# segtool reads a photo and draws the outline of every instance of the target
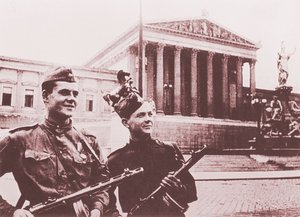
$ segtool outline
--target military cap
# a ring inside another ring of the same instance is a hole
[[[62,67],[58,67],[53,70],[51,70],[49,74],[46,76],[42,84],[42,88],[43,87],[45,83],[57,81],[74,82],[76,82],[74,75],[71,69],[70,68]]]
[[[109,93],[103,96],[103,97],[108,103],[108,104],[112,106],[117,114],[122,118],[129,118],[132,113],[133,113],[145,102],[136,88],[132,86],[132,79],[128,78],[125,83],[123,78],[120,77],[125,76],[123,77],[131,75],[130,74],[121,70],[120,70],[117,77],[120,84],[120,86],[113,90]]]
[[[115,104],[114,109],[118,114],[121,118],[129,118],[131,114],[132,114],[144,103],[144,99],[134,92],[132,92],[125,97],[121,99],[118,103]]]

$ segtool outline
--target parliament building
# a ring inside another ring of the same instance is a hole
[[[196,19],[149,23],[143,24],[143,36],[141,44],[139,39],[140,25],[134,26],[98,53],[83,66],[71,67],[80,83],[79,105],[75,119],[81,124],[89,127],[99,135],[101,142],[108,147],[112,142],[112,138],[117,137],[118,133],[112,121],[116,115],[103,99],[102,95],[117,86],[116,74],[119,69],[130,72],[135,85],[141,90],[143,97],[155,99],[157,112],[154,136],[162,139],[177,142],[182,150],[192,150],[203,144],[207,144],[213,148],[220,149],[237,147],[242,148],[248,145],[247,141],[255,135],[256,131],[255,115],[251,103],[251,97],[255,94],[259,94],[270,100],[273,91],[256,89],[255,74],[256,53],[260,45],[233,32],[207,18]],[[10,128],[40,120],[44,112],[40,85],[48,69],[56,64],[12,58],[0,56],[0,128]],[[142,46],[142,70],[139,74],[139,61],[138,54],[138,46]],[[250,82],[244,84],[244,79]]]

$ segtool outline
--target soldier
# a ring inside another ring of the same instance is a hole
[[[103,179],[107,177],[107,168],[103,159],[100,148],[97,142],[96,137],[83,130],[78,131],[72,124],[72,117],[77,106],[78,96],[78,84],[75,80],[72,70],[64,67],[58,67],[52,73],[47,76],[42,84],[42,95],[47,113],[45,119],[42,123],[11,130],[9,134],[0,141],[0,177],[6,173],[12,172],[17,183],[22,196],[19,201],[23,198],[29,202],[31,206],[45,201],[49,198],[57,198],[68,195]],[[103,212],[103,208],[108,202],[108,192],[101,192],[91,197],[83,199],[84,205],[88,207],[90,211],[90,216],[100,216]],[[27,210],[22,208],[22,203],[16,207],[12,206],[0,197],[0,216],[29,217],[34,216]],[[74,211],[71,203],[64,206],[55,208],[47,213],[48,216],[74,216]]]
[[[155,113],[155,107],[153,101],[147,101],[140,97],[137,91],[132,91],[131,93],[121,96],[120,100],[115,104],[114,109],[118,114],[122,120],[122,124],[130,131],[130,141],[123,147],[110,154],[108,158],[108,164],[109,170],[112,175],[117,175],[126,168],[133,169],[137,167],[144,167],[144,172],[142,175],[118,185],[119,201],[123,212],[128,213],[133,206],[142,198],[147,196],[159,186],[161,186],[168,192],[168,198],[164,197],[157,197],[147,203],[136,212],[130,215],[137,216],[184,216],[184,212],[183,207],[187,207],[187,203],[197,200],[195,181],[188,171],[184,172],[181,176],[176,177],[169,172],[175,171],[182,165],[183,157],[176,144],[167,144],[151,137],[154,122],[153,118]],[[116,197],[114,194],[114,189],[110,189],[110,202],[105,216],[121,216],[116,207]]]

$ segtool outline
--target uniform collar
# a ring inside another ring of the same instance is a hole
[[[69,123],[65,124],[58,124],[49,120],[50,119],[45,119],[44,123],[46,127],[47,128],[52,132],[56,134],[61,134],[65,133],[71,129],[72,127],[72,120],[70,119]]]
[[[131,147],[135,149],[141,148],[145,146],[151,142],[152,140],[151,136],[150,135],[144,138],[139,140],[135,140],[131,139],[129,141],[129,147]]]

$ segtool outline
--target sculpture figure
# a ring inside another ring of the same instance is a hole
[[[288,66],[288,61],[293,54],[294,54],[296,49],[291,53],[286,53],[285,48],[284,42],[282,42],[281,45],[281,50],[282,51],[278,52],[277,67],[279,71],[278,79],[279,85],[280,86],[284,86],[286,83],[289,75]]]
[[[270,106],[272,110],[272,115],[271,119],[274,120],[280,120],[281,118],[281,114],[283,110],[282,104],[281,102],[275,94],[273,97],[273,98],[270,103]]]

